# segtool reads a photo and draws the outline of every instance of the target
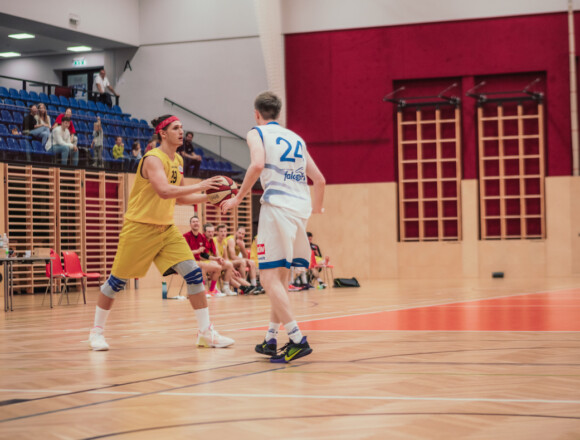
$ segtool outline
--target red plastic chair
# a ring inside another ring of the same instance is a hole
[[[86,297],[85,286],[83,281],[85,277],[86,278],[100,279],[101,275],[100,273],[94,272],[85,273],[82,269],[78,255],[72,251],[63,251],[64,265],[65,271],[68,277],[75,279],[79,279],[82,289],[84,303],[86,304]]]
[[[314,268],[322,271],[325,283],[330,287],[333,283],[329,284],[328,270],[330,269],[331,275],[331,279],[333,282],[334,278],[333,270],[334,266],[328,263],[328,257],[325,258],[322,263],[317,263],[315,253],[312,249],[311,254],[310,269]]]
[[[68,291],[67,280],[68,276],[61,263],[60,257],[56,253],[53,249],[50,249],[50,257],[52,260],[52,276],[53,280],[60,279],[64,281],[64,283],[61,287],[61,294],[67,293],[67,303],[68,301]],[[43,305],[50,286],[50,263],[47,263],[45,269],[46,275],[49,280],[49,284],[46,289],[43,298],[42,305]],[[62,295],[61,298],[62,301]]]

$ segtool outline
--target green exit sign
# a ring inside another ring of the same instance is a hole
[[[83,58],[79,58],[73,59],[73,66],[82,66],[86,65],[86,60],[83,56]]]

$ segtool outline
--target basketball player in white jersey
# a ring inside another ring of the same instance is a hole
[[[325,179],[308,153],[303,139],[295,133],[281,126],[276,122],[281,109],[282,102],[273,92],[264,92],[257,96],[254,104],[257,126],[247,133],[247,142],[250,150],[251,162],[237,196],[224,202],[221,209],[224,213],[238,205],[260,177],[264,190],[259,221],[257,246],[261,282],[271,301],[270,325],[263,343],[256,346],[256,352],[271,356],[271,362],[286,363],[312,353],[306,337],[301,332],[292,314],[288,293],[291,266],[309,268],[311,251],[306,231],[306,225],[311,213],[322,213]],[[281,350],[281,354],[277,354],[277,334],[282,323],[291,339]],[[313,181],[313,199],[311,200],[307,177]]]

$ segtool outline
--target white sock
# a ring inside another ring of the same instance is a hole
[[[257,285],[256,282],[256,278],[252,278],[250,281],[251,286],[255,286]]]
[[[307,277],[306,278],[306,274],[305,272],[301,274],[301,280],[304,285],[308,284]]]
[[[110,310],[106,310],[101,308],[98,306],[96,306],[94,324],[94,328],[96,327],[102,329],[100,330],[104,330],[105,325],[110,312]]]
[[[268,341],[272,339],[276,339],[277,337],[280,326],[280,323],[276,323],[270,322],[269,324],[269,328],[266,334],[265,340]]]
[[[284,325],[289,337],[294,343],[299,344],[302,340],[303,336],[300,330],[296,321],[294,320]]]
[[[230,283],[226,281],[225,282],[224,280],[223,285],[224,290],[228,290],[230,286]]]
[[[206,308],[200,309],[196,309],[194,310],[196,315],[199,330],[202,332],[206,331],[210,326],[209,308],[207,306]]]

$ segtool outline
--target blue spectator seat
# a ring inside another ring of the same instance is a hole
[[[4,123],[5,124],[9,124],[13,123],[13,121],[12,114],[7,110],[4,109],[0,111],[0,122]]]
[[[32,104],[36,104],[40,102],[38,93],[35,92],[35,91],[32,91],[28,92],[29,99],[28,99]]]
[[[66,107],[64,106],[60,106],[60,104],[57,108],[59,112],[59,113],[63,113],[63,115],[66,111]],[[53,96],[52,94],[51,96]]]
[[[16,100],[16,99],[20,99],[20,96],[18,90],[14,89],[15,88],[10,88],[9,91],[10,98]]]
[[[60,100],[60,105],[67,107],[71,106],[68,98],[64,96],[58,96],[59,102]]]
[[[8,91],[5,87],[0,87],[0,98],[5,99],[10,97],[10,95]]]
[[[111,110],[112,110],[112,113],[119,115],[123,114],[121,109],[120,106],[116,105],[114,105]]]
[[[87,101],[87,109],[92,112],[95,113],[99,111],[94,101]]]
[[[57,109],[51,106],[47,105],[46,108],[47,108],[47,112],[52,119],[56,118],[60,113]]]
[[[6,139],[9,151],[18,152],[25,151],[21,149],[19,142],[15,139],[11,137]]]
[[[138,122],[140,122],[140,127],[145,128],[149,128],[149,125],[147,121],[143,119],[142,119]]]
[[[8,128],[11,133],[15,130],[18,132],[21,132],[21,128],[14,124],[10,124],[8,127]],[[12,134],[12,138],[13,137],[17,139],[20,139],[24,137],[22,134]]]
[[[2,137],[0,137],[0,151],[4,151],[8,150],[8,147],[4,138]]]
[[[78,108],[85,110],[89,109],[88,108],[87,105],[87,101],[80,99],[78,101],[77,99]]]
[[[24,120],[22,113],[18,112],[13,112],[12,114],[14,123],[20,127],[20,129],[22,129],[23,123],[23,118]]]
[[[14,106],[15,108],[15,101],[9,98],[5,98],[4,101],[4,107],[10,109],[11,111]]]
[[[90,146],[90,140],[89,142],[87,135],[84,133],[80,133],[79,131],[78,136],[78,145],[83,147],[87,147]]]
[[[0,137],[4,138],[8,138],[13,136],[12,135],[5,124],[0,124]]]
[[[22,108],[20,109],[24,111],[27,107],[27,106],[22,100],[18,99],[19,100],[15,100],[15,106],[20,107]]]
[[[195,153],[203,158],[204,154],[204,150],[203,149],[199,147],[195,147],[194,150]]]
[[[58,96],[54,95],[51,94],[49,97],[50,104],[51,104],[57,107],[60,105],[60,100],[59,102]]]
[[[48,95],[43,92],[42,92],[38,94],[39,100],[39,102],[46,104],[50,104],[51,103],[49,98]]]
[[[25,101],[25,102],[32,101],[29,94],[26,90],[22,89],[19,92],[19,99]]]
[[[86,122],[79,117],[76,117],[77,120],[75,124],[76,131],[80,133],[86,133],[88,132],[88,128]],[[74,115],[77,116],[81,116],[79,115]]]
[[[99,101],[100,102],[96,102],[96,106],[99,112],[103,113],[104,114],[109,113],[110,110],[108,106],[107,106],[103,103]]]
[[[74,98],[69,98],[69,106],[73,109],[78,109],[79,107],[78,101]]]

